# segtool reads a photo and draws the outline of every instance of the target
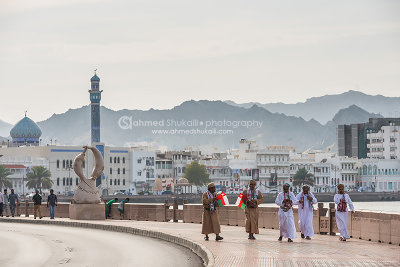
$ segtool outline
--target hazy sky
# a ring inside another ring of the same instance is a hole
[[[352,89],[371,94],[382,94],[388,96],[400,96],[400,1],[256,1],[214,0],[210,1],[142,0],[0,0],[0,90],[1,94],[0,119],[13,124],[24,116],[24,111],[28,109],[28,116],[37,121],[45,119],[55,113],[65,112],[68,108],[76,108],[89,103],[89,80],[97,67],[103,91],[102,105],[115,109],[159,109],[170,108],[190,99],[232,100],[238,103],[256,101],[263,103],[276,102],[294,103],[305,100],[310,97],[343,92]]]

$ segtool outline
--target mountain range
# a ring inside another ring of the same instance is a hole
[[[336,127],[340,124],[345,124],[366,122],[370,117],[383,117],[379,114],[372,113],[354,104],[337,110],[324,125],[313,118],[306,120],[299,115],[295,116],[271,111],[259,104],[247,105],[243,104],[239,105],[229,102],[201,100],[197,101],[186,101],[171,109],[161,110],[152,109],[144,111],[127,109],[116,111],[101,106],[101,141],[112,146],[131,146],[138,143],[151,143],[171,149],[183,149],[188,147],[209,151],[216,147],[221,150],[237,147],[238,141],[243,138],[256,140],[260,146],[271,145],[283,145],[294,146],[298,152],[309,148],[320,149],[336,144]],[[42,131],[42,144],[53,142],[65,145],[82,145],[90,143],[90,106],[84,106],[80,108],[71,109],[61,114],[54,114],[49,118],[43,121],[37,122]],[[327,110],[332,110],[338,104],[327,101],[327,98],[332,97],[338,101],[340,97],[336,96],[325,96],[306,101],[303,106],[309,103],[308,110],[314,110],[316,116],[323,112],[321,106],[325,103]],[[8,136],[11,125],[0,121],[0,133],[4,136]],[[345,98],[352,96],[360,97],[365,94],[353,91],[339,95]],[[242,123],[250,122],[256,125],[232,127],[231,123]],[[385,98],[388,102],[387,106],[391,107],[397,98]],[[175,129],[188,131],[185,133],[173,133]],[[200,132],[193,134],[190,130],[199,128]],[[368,96],[367,99],[376,97],[381,100],[381,96]],[[151,123],[153,126],[139,124]],[[211,131],[207,134],[204,129]],[[314,109],[319,106],[320,111]],[[223,130],[226,132],[213,132]],[[214,125],[206,125],[214,122]],[[301,105],[295,108],[300,109]]]
[[[304,102],[300,102],[295,104],[275,103],[270,103],[264,104],[256,102],[253,102],[238,104],[232,101],[225,101],[226,103],[241,107],[249,108],[255,104],[268,110],[271,112],[277,112],[292,116],[301,117],[307,120],[314,119],[323,124],[325,124],[333,118],[338,111],[338,110],[346,108],[352,105],[355,105],[369,112],[379,114],[385,117],[400,117],[400,97],[387,97],[380,95],[370,95],[357,91],[350,90],[341,94],[309,98]]]

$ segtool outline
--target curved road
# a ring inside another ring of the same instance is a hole
[[[22,266],[62,266],[60,265],[85,267],[94,266],[110,266],[114,267],[139,266],[203,266],[200,258],[189,250],[180,246],[164,241],[123,233],[98,230],[48,225],[37,225],[14,223],[0,223],[0,241],[1,245],[0,262],[1,267]]]

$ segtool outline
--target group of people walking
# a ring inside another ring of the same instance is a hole
[[[17,204],[19,204],[19,202],[18,195],[14,193],[14,189],[11,189],[11,193],[9,195],[7,189],[4,189],[3,193],[2,194],[0,189],[0,216],[3,217],[3,212],[6,217],[10,217],[9,216],[10,213],[12,217],[14,217]]]
[[[18,194],[14,193],[14,189],[11,189],[11,193],[9,195],[6,188],[2,194],[0,190],[0,216],[3,217],[3,213],[8,218],[10,213],[13,218],[15,216],[15,212],[16,208],[20,203]],[[34,220],[38,215],[40,219],[43,218],[41,211],[42,197],[37,189],[35,193],[32,198],[34,206]],[[54,219],[55,213],[55,209],[58,201],[53,189],[51,189],[47,201],[47,205],[50,209],[50,219]]]
[[[302,239],[310,240],[314,236],[313,221],[313,210],[317,200],[313,193],[310,192],[310,188],[306,185],[302,187],[302,192],[296,196],[289,190],[291,186],[287,183],[283,185],[283,189],[276,198],[275,202],[279,207],[278,215],[280,230],[280,235],[277,241],[282,241],[283,238],[287,238],[288,242],[292,242],[297,235],[293,212],[293,205],[298,205],[298,224]],[[202,198],[203,209],[202,220],[202,232],[205,236],[205,240],[209,241],[209,234],[214,233],[216,236],[216,241],[222,240],[220,222],[216,203],[218,195],[216,191],[215,183],[209,183],[207,191],[203,193]],[[247,189],[243,190],[242,197],[245,206],[244,210],[245,216],[245,229],[248,234],[248,239],[255,240],[254,234],[259,234],[258,221],[259,211],[258,207],[263,201],[263,197],[261,191],[256,188],[256,181],[251,180]],[[343,183],[337,186],[338,192],[334,197],[334,201],[337,205],[336,214],[336,222],[340,233],[339,240],[344,241],[350,238],[348,230],[348,206],[354,214],[354,207],[349,195],[345,193]]]

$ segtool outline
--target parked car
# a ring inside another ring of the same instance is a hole
[[[127,193],[123,191],[118,191],[113,193],[115,194],[113,195],[127,195]]]
[[[162,192],[162,195],[166,195],[171,194],[172,196],[173,192],[171,191],[166,191]]]

